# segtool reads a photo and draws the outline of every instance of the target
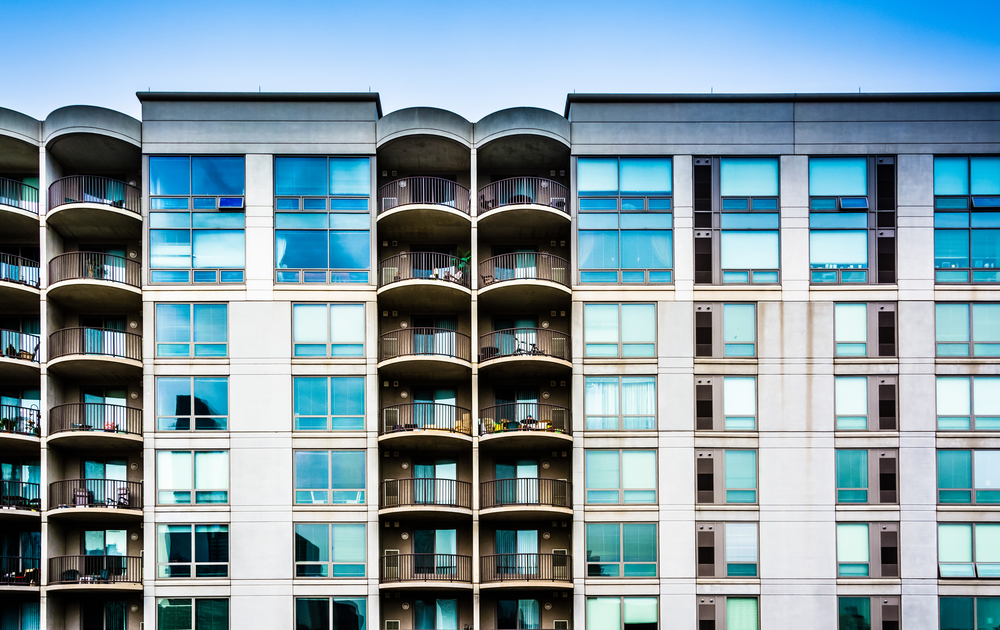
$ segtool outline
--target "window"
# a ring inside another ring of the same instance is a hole
[[[895,325],[895,304],[887,303],[839,303],[834,305],[835,357],[892,357],[896,356]]]
[[[1000,271],[997,264],[1000,259],[1000,177],[1000,157],[948,157],[934,158],[935,232],[935,259],[936,281],[940,283],[963,283],[972,282],[1000,282]]]
[[[227,346],[227,304],[167,304],[161,303],[156,305],[156,357],[224,357],[228,355]],[[195,350],[192,356],[192,342]]]
[[[758,535],[757,524],[752,522],[741,523],[697,523],[697,577],[758,577]]]
[[[294,474],[295,504],[363,504],[365,500],[365,478],[366,466],[365,451],[359,450],[325,451],[311,450],[300,450],[294,452],[295,469]]]
[[[658,620],[658,601],[656,597],[586,597],[586,630],[655,630],[659,629]]]
[[[586,357],[619,357],[630,358],[655,356],[655,304],[585,304],[584,308]]]
[[[837,431],[897,431],[896,386],[896,378],[891,376],[835,376],[835,427]]]
[[[849,523],[839,522],[837,526],[837,549],[838,577],[859,577],[872,578],[899,577],[899,523]]]
[[[157,451],[157,503],[162,504],[207,504],[228,502],[229,474],[229,460],[227,451]]]
[[[656,502],[656,452],[651,450],[589,450],[585,452],[586,482],[586,502],[593,504],[644,504]]]
[[[727,630],[759,630],[759,620],[758,599],[753,597],[721,596],[698,596],[698,630],[713,630],[725,628]]]
[[[697,503],[704,504],[724,503],[729,504],[757,504],[757,450],[698,450],[696,456],[696,469]]]
[[[325,523],[295,524],[295,577],[324,577],[345,578],[365,576],[366,546],[365,523],[347,523],[325,524]]]
[[[654,430],[656,426],[656,407],[655,376],[639,376],[635,377],[585,377],[585,405],[587,430]]]
[[[694,226],[695,282],[699,284],[775,284],[779,282],[780,257],[779,238],[779,166],[777,157],[743,158],[695,157],[694,162]]]
[[[157,630],[229,630],[229,600],[225,598],[157,598]]]
[[[649,158],[577,158],[577,181],[580,211],[578,215],[580,279],[582,283],[669,283],[672,279],[673,253],[672,228],[672,159],[667,157]]]
[[[587,523],[586,531],[587,577],[655,577],[657,557],[656,523]]]
[[[364,357],[365,318],[365,304],[294,304],[293,309],[293,340],[295,357],[331,357],[335,358]]]
[[[412,616],[412,627],[430,630],[459,629],[459,614],[458,599],[446,599],[440,598],[434,599],[426,596],[415,600]],[[426,567],[432,571],[434,567]]]
[[[858,283],[881,284],[895,282],[895,262],[896,182],[894,156],[874,157],[814,157],[809,159],[810,231],[810,257],[811,279],[812,283]]]
[[[978,376],[952,377],[939,376],[936,381],[938,430],[943,431],[985,430],[993,431],[1000,430],[1000,377]]]
[[[716,376],[712,377],[695,377],[696,399],[696,431],[757,431],[756,378],[752,376],[735,376],[729,377]]]
[[[275,157],[275,257],[276,279],[277,283],[367,283],[369,279],[370,259],[370,217],[369,204],[371,173],[369,157]]]
[[[157,528],[157,578],[189,578],[194,577],[223,578],[229,576],[229,526],[222,524],[207,524],[187,525],[159,524]]]
[[[157,431],[228,430],[228,377],[156,377],[156,387]]]
[[[496,606],[496,629],[501,630],[523,630],[541,627],[541,608],[537,599],[498,599]]]
[[[942,504],[993,504],[1000,503],[1000,450],[937,450],[938,478],[938,502]]]
[[[900,602],[899,597],[838,597],[838,630],[899,630],[900,624]]]
[[[39,630],[40,626],[40,602],[19,602],[6,600],[2,610],[3,622],[9,624],[10,630]],[[0,203],[4,203],[1,198]]]
[[[367,602],[365,597],[358,598],[298,597],[295,601],[295,616],[296,630],[366,630],[366,612]]]
[[[150,185],[149,239],[150,247],[150,280],[154,283],[185,283],[193,281],[197,283],[242,283],[244,279],[245,255],[244,213],[245,165],[243,156],[214,157],[204,156],[150,156],[149,161]]]
[[[365,407],[364,377],[294,377],[294,430],[323,431],[363,431]]]
[[[82,603],[80,611],[80,630],[125,630],[128,626],[127,601],[97,601],[89,600]],[[37,626],[22,626],[22,630],[32,627],[37,628]],[[17,630],[16,621],[12,630]],[[5,630],[8,625],[4,625]]]
[[[695,305],[695,357],[718,358],[731,357],[735,358],[755,356],[755,331],[756,327],[755,316],[756,304],[707,304],[701,303]]]
[[[936,326],[937,355],[943,357],[993,357],[1000,356],[1000,304],[988,304],[980,303],[972,304],[940,303],[935,306]]]
[[[837,498],[837,504],[897,504],[897,451],[892,449],[838,449],[835,451]]]
[[[1000,578],[1000,524],[990,523],[940,523],[938,529],[939,575],[943,578]]]
[[[995,624],[997,619],[1000,619],[1000,597],[941,597],[939,601],[940,619],[940,630],[986,630],[990,624]]]

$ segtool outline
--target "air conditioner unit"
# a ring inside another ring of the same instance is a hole
[[[567,359],[566,346],[566,338],[560,337],[554,337],[552,340],[552,356],[563,359]]]
[[[569,559],[566,549],[552,549],[553,559],[553,579],[564,580],[569,580],[570,576]]]
[[[554,630],[569,630],[569,620],[554,620]]]
[[[385,556],[383,559],[384,579],[389,580],[397,580],[400,578],[399,567],[399,549],[386,549],[384,554]]]
[[[398,201],[396,197],[387,197],[382,199],[382,211],[384,212],[397,206],[398,205]]]
[[[384,507],[394,507],[399,506],[399,482],[395,479],[387,479],[383,485],[383,496]]]
[[[557,209],[561,210],[565,210],[566,206],[566,199],[561,197],[552,197],[550,201],[550,206]]]
[[[566,409],[553,409],[551,412],[551,425],[553,429],[559,429],[564,431],[568,431],[568,420],[567,418],[568,414]]]
[[[398,267],[384,267],[382,270],[382,284],[384,285],[389,284],[393,282],[397,279],[398,273]]]
[[[385,620],[385,630],[400,630],[400,620]]]
[[[566,284],[566,275],[564,267],[552,267],[552,281],[558,283],[562,284]]]
[[[393,408],[388,408],[383,410],[383,424],[385,432],[389,432],[399,425],[399,409]]]

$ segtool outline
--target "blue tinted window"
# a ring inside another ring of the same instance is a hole
[[[243,156],[238,157],[191,157],[192,185],[192,195],[230,195],[243,196],[245,189],[245,161]]]
[[[242,228],[246,225],[243,212],[221,213],[211,212],[213,213],[194,213],[192,216],[192,223],[194,228],[230,228],[228,229]]]
[[[191,267],[191,237],[189,231],[169,230],[150,230],[150,266],[156,268]]]
[[[329,487],[329,451],[295,451],[294,455],[295,463],[295,488],[314,489],[324,489]]]
[[[364,488],[366,471],[365,460],[365,451],[331,451],[331,468],[333,475],[333,482],[331,486],[334,489],[347,489]]]
[[[177,213],[173,212],[167,213],[151,212],[149,215],[150,228],[190,228],[191,219],[189,213]]]
[[[586,231],[580,230],[579,235],[579,245],[580,267],[591,269],[618,269],[618,231]]]
[[[640,230],[636,231],[624,230],[621,233],[622,269],[672,268],[672,233],[667,230]]]
[[[150,183],[150,195],[190,195],[190,157],[164,157],[150,156],[149,161]]]
[[[672,160],[668,158],[620,158],[620,194],[670,194],[672,189]]]
[[[583,195],[618,195],[618,158],[579,158],[577,164],[578,194]]]
[[[193,378],[194,400],[194,414],[198,415],[219,416],[228,416],[228,379],[224,377],[215,378]]]
[[[867,158],[861,157],[846,157],[844,158],[809,158],[809,196],[867,196]]]
[[[275,195],[307,196],[312,195],[327,195],[327,158],[289,157],[277,157],[275,161]]]
[[[294,379],[295,414],[306,416],[327,416],[328,410],[327,377],[298,377]]]
[[[330,195],[370,195],[370,173],[369,158],[330,158],[329,162],[330,174]]]
[[[156,338],[158,342],[190,342],[191,310],[189,304],[157,304],[156,309]]]
[[[934,195],[969,195],[969,160],[965,157],[934,157]]]
[[[316,269],[327,269],[327,231],[306,231],[276,230],[275,235],[275,253],[277,268],[282,269],[286,268],[297,269],[309,268]]]
[[[370,262],[370,240],[368,231],[357,231],[353,232],[341,231],[330,231],[330,268],[337,269],[368,269]]]
[[[973,157],[971,160],[971,184],[970,189],[972,195],[1000,195],[1000,157]]]
[[[327,214],[307,214],[297,213],[293,214],[277,213],[275,217],[275,227],[278,229],[327,229],[329,220]]]
[[[721,193],[722,197],[731,196],[778,196],[778,158],[721,158]]]
[[[193,232],[194,238],[193,246],[194,268],[245,268],[245,238],[243,230],[197,230]]]
[[[331,415],[364,415],[364,377],[333,377],[331,381]]]
[[[368,230],[370,227],[370,222],[369,215],[365,214],[334,214],[329,215],[330,229],[356,230]]]
[[[227,304],[195,304],[193,308],[194,314],[194,339],[196,343],[202,342],[223,343],[227,342]]]

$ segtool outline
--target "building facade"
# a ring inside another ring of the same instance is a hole
[[[763,628],[962,630],[997,627],[1000,609],[1000,95],[569,95],[564,115],[529,107],[499,111],[473,123],[443,109],[413,108],[382,115],[378,94],[237,94],[139,93],[143,121],[93,106],[60,108],[41,121],[0,108],[0,505],[0,630],[435,629],[740,630]]]

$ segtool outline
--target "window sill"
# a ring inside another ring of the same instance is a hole
[[[842,364],[846,365],[859,364],[872,364],[895,365],[899,362],[899,357],[834,357],[834,364]]]
[[[936,508],[938,512],[953,513],[961,512],[986,513],[997,514],[997,504],[938,504]]]
[[[986,431],[969,430],[965,431],[936,431],[936,438],[947,439],[960,439],[965,440],[973,438],[995,439],[1000,438],[1000,432],[996,431]]]
[[[695,438],[704,438],[709,439],[728,438],[755,439],[759,438],[759,433],[756,431],[737,431],[715,430],[710,431],[700,430],[702,431],[696,430],[694,434]]]
[[[694,357],[694,365],[703,364],[750,365],[757,365],[758,361],[757,357]]]
[[[781,283],[755,284],[696,284],[693,285],[693,291],[738,291],[745,292],[754,291],[780,293],[783,289]]]
[[[713,585],[732,585],[736,584],[757,585],[761,585],[761,578],[741,577],[728,577],[724,578],[716,577],[696,577],[696,581],[698,584]]]
[[[759,520],[759,504],[696,504],[694,509],[698,512],[720,511],[725,512],[756,512]]]
[[[884,512],[889,511],[898,513],[901,509],[899,504],[836,504],[836,512]]]
[[[864,291],[868,292],[889,291],[898,291],[898,284],[894,284],[843,283],[839,284],[829,283],[810,283],[810,291],[818,291],[822,292],[829,291]]]
[[[935,364],[942,365],[973,365],[996,364],[999,357],[935,357]],[[953,375],[949,374],[948,376],[963,376],[963,374],[957,374]]]
[[[1000,290],[1000,284],[996,283],[950,283],[944,284],[940,283],[936,283],[934,287],[936,291],[960,292],[967,291],[981,291],[985,290],[995,292]]]
[[[876,431],[859,430],[855,431],[835,431],[834,434],[835,439],[876,439],[893,438],[897,439],[901,436],[899,431]]]
[[[660,507],[656,504],[584,504],[585,511],[595,511],[604,512],[625,511],[656,512]]]
[[[836,582],[838,586],[845,586],[849,585],[856,586],[880,586],[901,585],[901,578],[868,578],[864,577],[856,578],[848,578],[838,577]]]

